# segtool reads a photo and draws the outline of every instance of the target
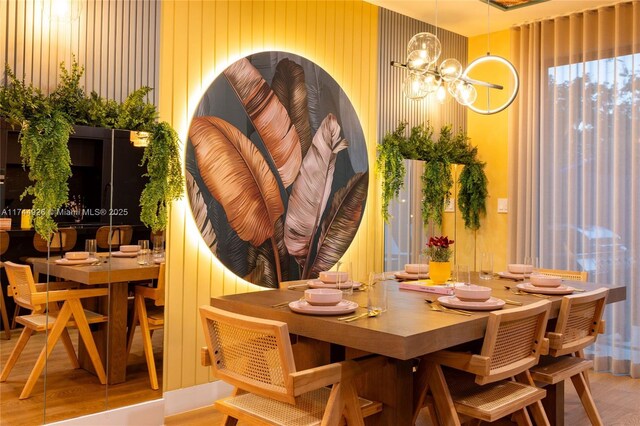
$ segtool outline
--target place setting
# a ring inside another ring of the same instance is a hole
[[[304,314],[319,315],[340,315],[354,312],[359,307],[358,303],[344,299],[342,290],[330,288],[313,288],[305,290],[304,295],[301,299],[290,302],[287,304],[293,312]]]
[[[417,263],[413,264],[404,264],[404,270],[392,272],[396,280],[401,281],[407,281],[423,279],[429,279],[429,267],[428,263]]]
[[[351,267],[345,262],[338,262],[337,271],[320,271],[318,279],[312,279],[307,281],[306,284],[310,289],[341,289],[349,294],[353,290],[361,289],[362,283],[354,280],[350,277]]]
[[[101,263],[100,259],[90,255],[89,251],[79,251],[75,252],[69,252],[65,253],[64,257],[60,259],[55,260],[55,264],[66,266],[71,266],[99,264]]]
[[[530,275],[530,282],[520,283],[516,285],[517,289],[523,292],[532,294],[553,295],[568,295],[580,290],[570,286],[562,284],[562,278],[558,276],[535,274],[536,273]]]

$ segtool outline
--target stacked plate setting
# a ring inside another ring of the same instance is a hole
[[[84,251],[80,252],[69,252],[65,253],[65,257],[61,259],[55,261],[56,264],[67,265],[75,265],[90,264],[96,262],[98,259],[94,257],[89,257],[89,252]]]
[[[140,245],[121,245],[119,251],[114,251],[111,255],[115,257],[136,257],[141,248]]]
[[[453,296],[444,296],[437,299],[443,306],[451,308],[458,308],[468,310],[495,310],[500,309],[506,304],[502,299],[491,297],[491,288],[489,287],[474,285],[464,285],[455,287]]]
[[[357,303],[348,300],[342,299],[343,294],[341,290],[328,288],[307,289],[304,294],[304,299],[294,301],[289,304],[290,309],[295,312],[306,314],[321,315],[336,315],[348,313],[355,311],[359,307]]]
[[[573,287],[562,285],[562,278],[557,276],[538,274],[533,273],[530,277],[530,283],[522,283],[517,285],[516,287],[525,292],[553,295],[560,295],[571,294],[575,289]]]
[[[361,286],[361,282],[350,282],[349,279],[348,273],[344,271],[324,271],[319,273],[319,279],[309,280],[307,283],[310,288],[327,289],[336,289],[341,288],[343,284],[347,284],[347,287],[358,288]]]
[[[507,271],[503,272],[497,272],[500,277],[519,280],[523,280],[531,275],[533,271],[533,266],[528,264],[507,264]]]
[[[394,273],[395,277],[400,280],[413,280],[424,279],[429,278],[429,264],[405,264],[405,268],[404,271],[399,271]]]

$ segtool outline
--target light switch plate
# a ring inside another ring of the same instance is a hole
[[[448,204],[445,204],[445,207],[444,212],[454,212],[455,210],[455,200],[452,198],[450,198]]]
[[[497,212],[500,213],[507,213],[508,211],[508,199],[506,198],[499,198],[498,201],[498,205]]]

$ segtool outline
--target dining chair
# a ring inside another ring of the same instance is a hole
[[[287,323],[236,314],[208,306],[201,306],[200,311],[207,347],[203,349],[202,364],[211,366],[216,377],[234,386],[232,396],[215,401],[215,408],[225,415],[226,425],[235,425],[238,420],[252,424],[323,425],[338,425],[344,418],[349,425],[364,425],[363,418],[381,411],[381,404],[358,397],[353,380],[360,374],[381,368],[386,361],[381,356],[333,363],[300,371],[296,370]]]
[[[58,339],[62,341],[73,368],[79,368],[79,362],[66,327],[77,327],[91,361],[101,384],[106,384],[105,372],[88,324],[107,322],[107,316],[86,310],[82,306],[81,299],[108,295],[108,288],[98,288],[83,290],[62,287],[63,283],[35,284],[29,265],[16,264],[12,262],[5,262],[5,268],[14,297],[31,310],[31,314],[18,316],[17,322],[25,326],[0,375],[0,382],[5,382],[19,358],[29,339],[34,332],[48,331],[46,341],[28,378],[19,399],[28,399]],[[57,303],[63,303],[59,309]]]
[[[588,281],[588,271],[576,271],[568,270],[546,269],[538,269],[536,272],[543,275],[558,276],[562,278],[571,280],[576,281],[580,281],[584,282]]]
[[[0,284],[0,312],[4,329],[5,338],[9,340],[11,336],[10,328],[10,324],[8,319],[8,315],[6,303],[4,296],[4,292]],[[10,238],[8,233],[4,230],[0,230],[0,256],[4,255],[4,253],[8,250]],[[2,269],[4,264],[0,260],[0,269]]]
[[[133,234],[133,228],[129,225],[119,225],[115,226],[102,226],[97,229],[96,234],[96,239],[98,248],[105,249],[116,249],[121,245],[126,245],[130,244]]]
[[[491,312],[489,316],[482,347],[478,354],[469,352],[458,352],[451,350],[442,350],[422,357],[417,369],[414,384],[414,424],[424,403],[434,404],[441,421],[446,424],[458,424],[473,419],[491,422],[513,414],[518,425],[528,425],[530,421],[526,408],[530,407],[536,424],[549,424],[540,400],[546,395],[546,391],[535,387],[528,370],[537,364],[541,352],[545,350],[546,342],[544,335],[551,305],[549,301],[543,300],[523,307]],[[429,391],[439,397],[430,399],[426,396]],[[445,423],[444,418],[451,420]]]
[[[159,272],[156,288],[145,285],[135,285],[134,307],[130,324],[128,331],[127,358],[130,352],[136,327],[139,323],[142,334],[143,346],[150,380],[151,388],[155,390],[159,389],[158,381],[151,338],[154,330],[162,329],[164,325],[165,276],[165,263],[160,263]],[[153,301],[153,305],[147,306],[146,299]]]
[[[545,334],[549,341],[549,356],[541,356],[539,364],[531,369],[531,374],[534,380],[543,383],[553,385],[566,380],[571,379],[586,412],[593,425],[603,425],[602,420],[596,407],[588,383],[587,374],[593,365],[593,361],[584,358],[583,349],[596,341],[597,334],[604,331],[604,322],[602,318],[609,289],[600,288],[589,293],[570,295],[563,297],[558,317],[554,331]]]

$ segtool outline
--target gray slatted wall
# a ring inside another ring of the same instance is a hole
[[[146,85],[155,88],[148,99],[157,105],[160,2],[155,0],[70,0],[72,19],[61,21],[50,18],[53,0],[0,0],[0,65],[8,64],[20,79],[23,75],[26,81],[32,83],[47,93],[56,87],[59,77],[59,65],[63,60],[69,69],[74,54],[79,64],[86,68],[82,83],[87,94],[94,90],[101,96],[121,101],[133,90]]]
[[[379,17],[379,105],[380,113],[379,118],[378,133],[379,141],[388,132],[393,131],[401,120],[407,121],[412,126],[420,124],[429,120],[436,130],[445,124],[452,124],[454,130],[462,128],[466,131],[466,108],[462,107],[447,94],[447,100],[441,105],[437,100],[426,100],[415,101],[407,99],[402,92],[402,82],[409,71],[390,66],[390,61],[406,62],[406,45],[414,34],[427,31],[435,34],[435,26],[408,17],[381,7]],[[442,53],[439,61],[448,58],[458,59],[465,68],[467,63],[468,42],[466,37],[439,28],[436,33],[442,44]]]

